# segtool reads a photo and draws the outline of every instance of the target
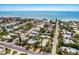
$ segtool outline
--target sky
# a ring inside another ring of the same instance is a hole
[[[79,11],[79,4],[0,4],[0,11]]]

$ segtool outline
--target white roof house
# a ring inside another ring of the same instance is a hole
[[[40,44],[44,47],[45,47],[47,42],[48,42],[48,39],[43,39],[42,44]]]
[[[39,31],[40,29],[40,27],[35,27],[34,30]]]
[[[9,33],[9,35],[16,36],[18,35],[14,33]]]
[[[29,39],[23,34],[20,35],[20,36],[22,39],[23,40]]]
[[[74,44],[74,42],[72,40],[68,39],[63,39],[63,41],[65,44],[70,43]]]
[[[34,44],[38,42],[38,40],[33,40],[31,39],[26,43],[30,44]]]
[[[41,35],[42,38],[46,38],[48,36],[44,35]]]
[[[39,27],[43,28],[44,26],[44,24],[40,24],[42,25],[37,25],[37,27]]]
[[[71,39],[70,42],[70,43],[74,44],[75,42],[74,43]]]
[[[62,31],[65,35],[66,31],[65,28],[64,30],[63,28]]]
[[[30,33],[29,36],[31,36],[35,37],[37,35]]]
[[[38,34],[38,32],[36,31],[32,31],[32,34]]]
[[[4,49],[4,47],[0,46],[0,51]]]
[[[66,38],[71,38],[71,34],[63,34],[63,37]]]
[[[8,32],[14,30],[10,28],[5,29],[8,31]]]
[[[62,50],[66,49],[68,53],[69,52],[74,53],[79,52],[79,50],[78,50],[74,48],[62,46],[61,48]]]
[[[42,35],[40,36],[44,39],[50,39],[50,36],[48,35]]]
[[[19,26],[14,26],[14,30],[15,29],[19,28]]]
[[[38,35],[38,32],[36,31],[31,31],[33,32],[28,35],[30,36],[34,36]]]
[[[51,31],[54,29],[52,27],[48,27],[48,30]]]
[[[43,35],[50,35],[50,33],[43,33]]]
[[[9,35],[5,36],[2,37],[6,39],[10,39],[13,38]]]
[[[67,34],[71,35],[72,33],[68,31],[67,30]]]
[[[3,51],[4,53],[5,48],[2,46],[0,46],[0,55]]]
[[[74,48],[70,48],[70,52],[75,53],[76,53],[77,51],[79,51]]]

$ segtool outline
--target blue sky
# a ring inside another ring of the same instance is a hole
[[[79,4],[0,4],[0,11],[79,11]]]

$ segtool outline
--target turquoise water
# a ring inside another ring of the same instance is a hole
[[[55,20],[53,19],[58,18],[60,20],[79,20],[79,11],[0,11],[0,16],[17,16],[31,18],[43,18]]]

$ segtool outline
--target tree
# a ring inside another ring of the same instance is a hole
[[[67,49],[64,49],[64,54],[67,55],[68,54]]]
[[[21,45],[23,45],[21,43],[22,41],[19,33],[17,33],[19,38],[19,39],[16,44]]]
[[[46,31],[44,30],[46,29],[42,28],[39,30],[43,33]]]
[[[47,42],[46,45],[46,47],[49,47],[49,42]]]
[[[7,48],[5,48],[5,54],[10,54],[11,50]]]
[[[27,44],[27,40],[23,40],[22,42],[22,46],[25,46]]]
[[[54,31],[51,31],[50,36],[53,37],[54,35]]]
[[[18,34],[19,40],[19,42],[23,42],[21,40],[20,34]]]
[[[24,47],[26,48],[24,49],[28,50],[30,47],[30,45],[28,45]]]
[[[48,21],[51,23],[52,23],[52,20]]]
[[[7,43],[8,42],[12,42],[14,40],[12,39],[8,39]]]
[[[12,55],[16,54],[17,52],[18,51],[13,51]]]
[[[77,34],[73,37],[77,39],[78,37],[79,39],[79,34]]]
[[[79,53],[77,51],[75,55],[79,55]]]

